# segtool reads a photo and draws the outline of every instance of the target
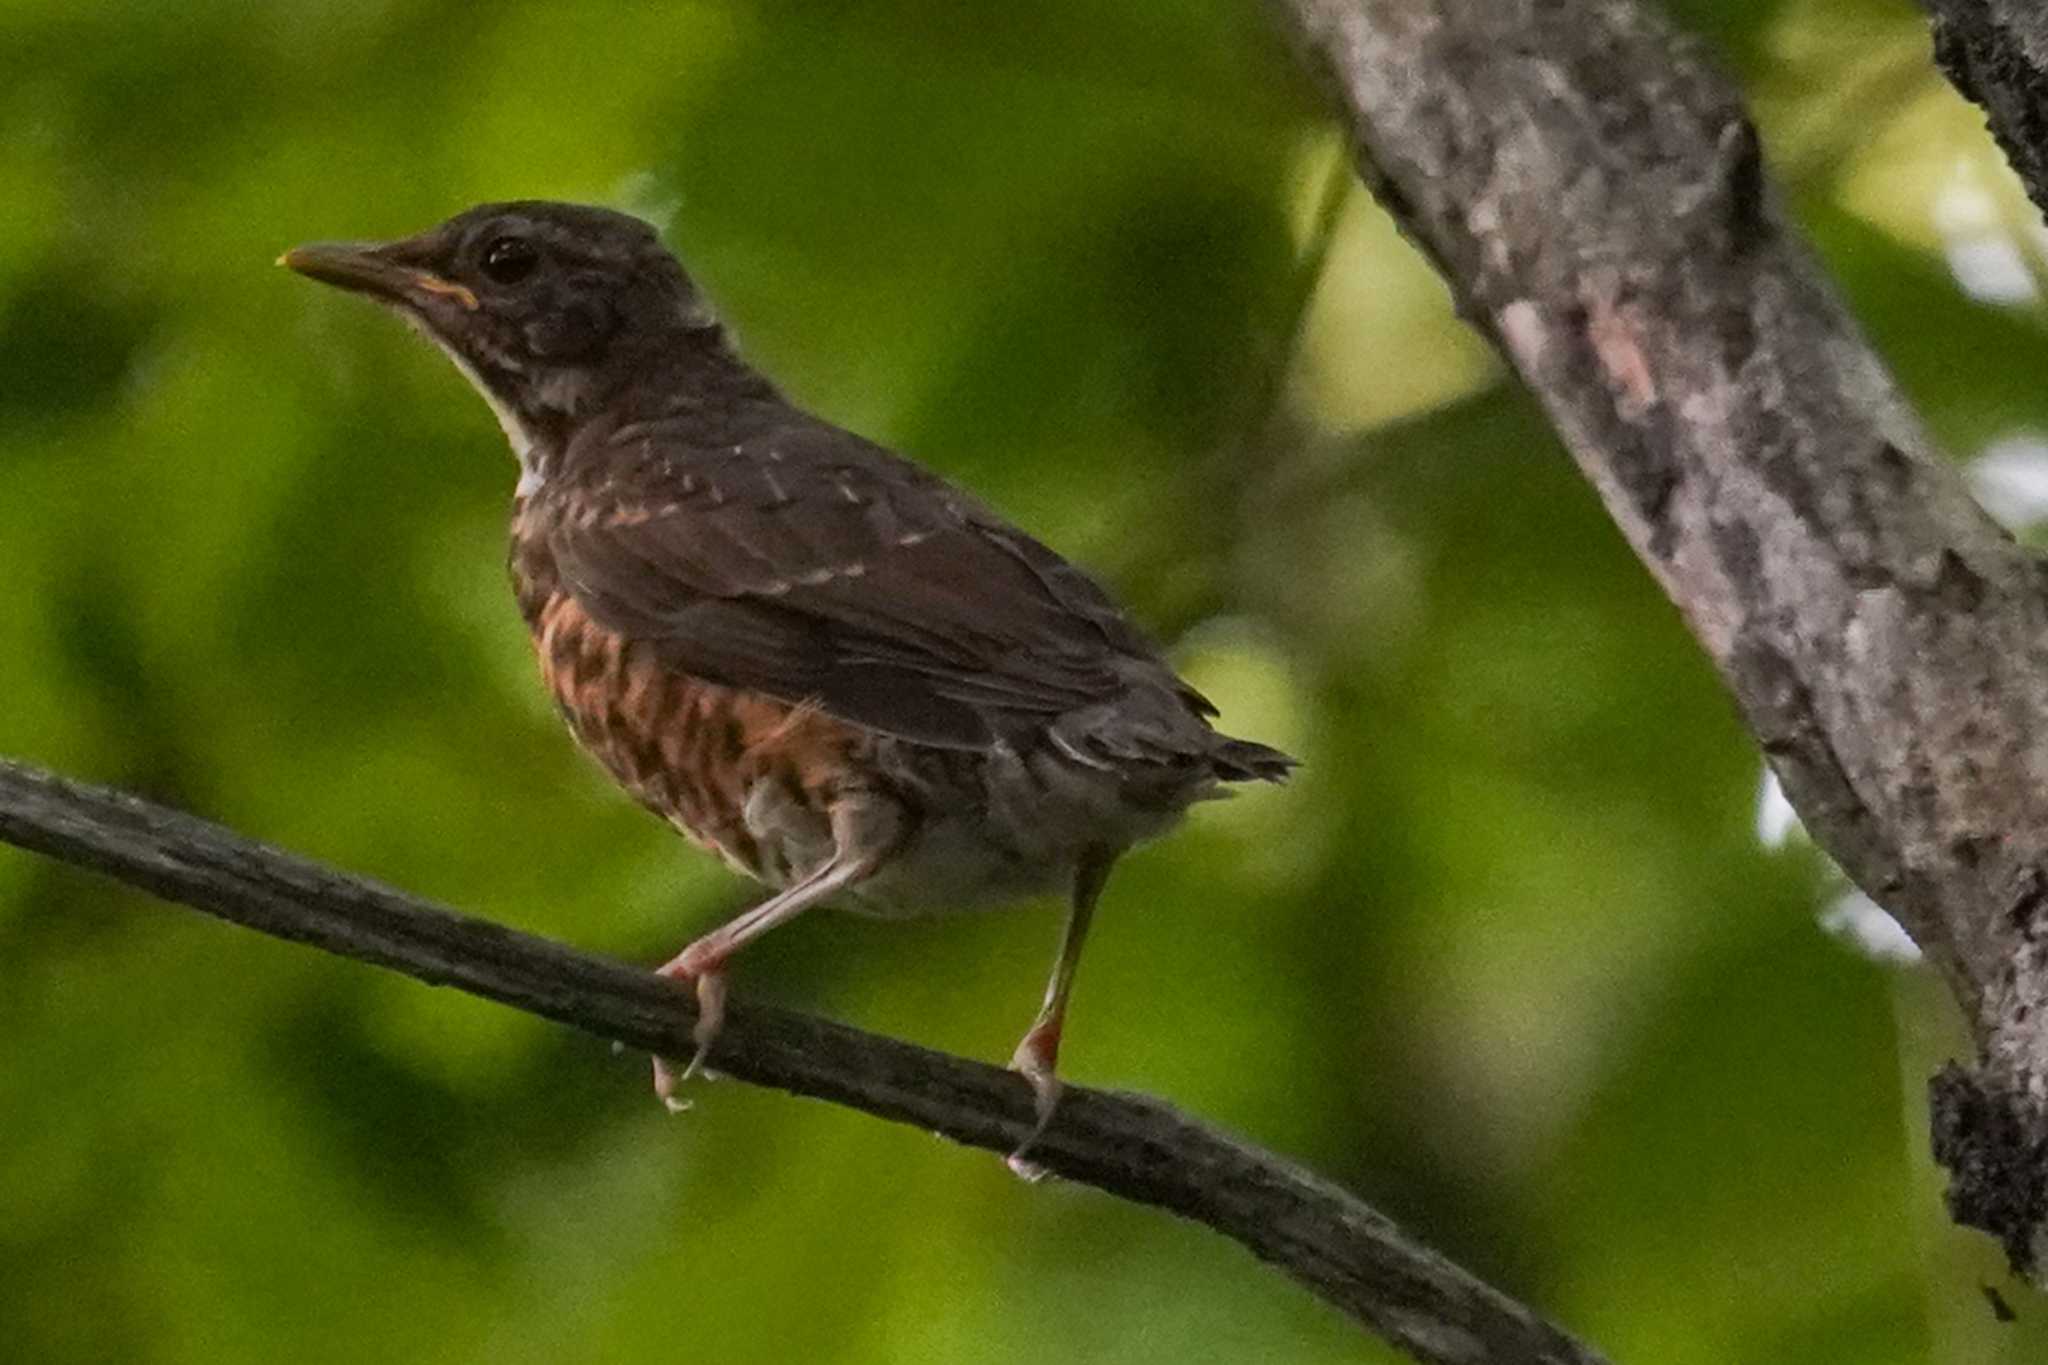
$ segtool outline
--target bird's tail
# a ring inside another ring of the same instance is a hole
[[[1247,740],[1221,736],[1209,756],[1217,777],[1226,781],[1252,781],[1284,782],[1294,767],[1299,766],[1299,760],[1267,745]]]

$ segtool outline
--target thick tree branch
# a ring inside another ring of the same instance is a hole
[[[695,1007],[692,994],[653,974],[447,910],[244,839],[221,827],[115,792],[79,785],[0,759],[0,839],[106,875],[253,929],[511,1005],[639,1050],[688,1054]],[[1221,1134],[1154,1100],[1072,1086],[1031,1156],[1052,1173],[1210,1225],[1418,1359],[1442,1365],[1598,1365],[1602,1357],[1435,1253],[1346,1191],[1269,1153]],[[995,1152],[1013,1150],[1032,1124],[1031,1092],[1010,1072],[793,1013],[735,1003],[711,1059],[719,1071],[741,1080],[831,1101]]]
[[[1711,656],[1810,831],[1860,885],[1899,919],[1953,985],[1981,1049],[1974,1072],[1951,1071],[1937,1090],[1937,1151],[1956,1177],[1951,1210],[2001,1237],[2018,1269],[2042,1266],[2048,1079],[2048,623],[2040,565],[1980,513],[1926,436],[1780,207],[1763,171],[1757,137],[1730,83],[1647,6],[1624,0],[1271,0],[1350,130],[1366,180],[1443,271],[1462,310],[1487,331],[1547,410],[1615,520]]]
[[[2048,213],[2048,10],[2036,0],[1921,0],[1931,17],[1936,61],[1958,90],[1985,110],[1989,127],[2037,207]]]

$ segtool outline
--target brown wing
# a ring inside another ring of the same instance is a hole
[[[1167,669],[1154,648],[1090,579],[1042,545],[926,472],[859,437],[784,409],[784,416],[710,449],[685,421],[641,423],[608,434],[604,451],[573,451],[569,466],[608,471],[600,491],[554,493],[549,537],[564,583],[594,619],[652,647],[676,670],[794,702],[813,701],[831,714],[888,734],[949,747],[982,747],[1002,736],[1042,727],[1064,714],[1144,693],[1148,712],[1164,701],[1185,720],[1213,709]]]

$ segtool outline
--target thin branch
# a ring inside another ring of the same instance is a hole
[[[1443,273],[1462,312],[1486,331],[1543,405],[1616,522],[1712,659],[1811,833],[1861,887],[1899,919],[1951,984],[1980,1048],[1975,1071],[1946,1073],[1937,1091],[1937,1153],[1956,1175],[1951,1211],[2001,1237],[2015,1266],[2042,1277],[2048,1210],[2048,603],[2041,566],[1980,512],[1920,426],[1777,201],[1755,132],[1732,85],[1649,6],[1625,0],[1270,0],[1350,132],[1364,178]]]
[[[98,872],[246,927],[498,1001],[639,1050],[688,1053],[695,1006],[692,994],[653,974],[433,905],[248,840],[224,828],[112,791],[77,784],[0,759],[0,840]],[[1600,1356],[1440,1256],[1339,1187],[1260,1149],[1223,1135],[1151,1099],[1072,1086],[1031,1158],[1054,1174],[1209,1225],[1421,1361],[1451,1365],[1599,1365]],[[1032,1125],[1031,1091],[1012,1073],[791,1012],[735,1002],[710,1060],[735,1079],[834,1102],[994,1152],[1013,1150]]]

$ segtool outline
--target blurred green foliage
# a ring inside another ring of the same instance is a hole
[[[494,425],[448,366],[386,318],[268,266],[294,241],[410,232],[477,200],[531,195],[606,201],[658,217],[760,363],[808,403],[957,477],[1114,583],[1242,732],[1304,756],[1296,784],[1211,808],[1120,870],[1082,976],[1065,1063],[1076,1080],[1158,1093],[1334,1175],[1623,1359],[1665,1364],[2034,1360],[2048,1343],[2037,1302],[2000,1328],[1978,1295],[1996,1257],[1943,1223],[1923,1137],[1922,1078],[1953,1044],[1952,1010],[1931,980],[1878,966],[1815,928],[1833,883],[1811,852],[1766,848],[1756,833],[1757,758],[1715,681],[1532,407],[1450,315],[1441,286],[1344,174],[1336,144],[1256,4],[970,3],[133,3],[15,0],[0,21],[0,751],[163,798],[294,849],[592,949],[652,962],[751,894],[615,794],[561,733],[539,690],[501,571],[511,465]],[[0,856],[0,1357],[28,1362],[1387,1360],[1323,1307],[1212,1235],[1077,1189],[1021,1187],[993,1160],[851,1114],[725,1084],[672,1120],[648,1096],[645,1061],[504,1010],[226,928],[24,856]],[[1960,233],[1998,242],[2036,279],[2041,241],[1968,109],[1936,80],[1909,0],[1673,0],[1749,89],[1795,207],[1929,422],[1959,455],[2048,425],[2048,318],[2028,294],[1974,301],[1949,268]],[[1053,907],[903,926],[821,914],[746,956],[740,989],[969,1054],[1002,1058],[1033,1007],[1058,924]]]

